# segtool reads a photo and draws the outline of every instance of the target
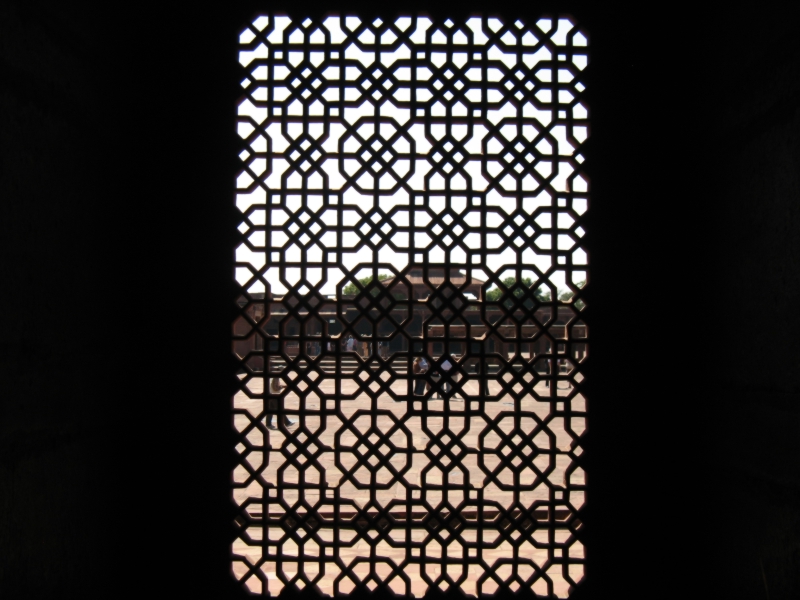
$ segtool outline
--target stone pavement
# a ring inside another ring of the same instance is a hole
[[[581,453],[574,443],[585,428],[583,397],[562,381],[552,402],[538,400],[530,394],[520,399],[519,428],[523,434],[540,431],[526,440],[518,435],[511,439],[520,455],[531,457],[536,469],[500,467],[500,459],[515,447],[499,434],[511,431],[516,420],[513,397],[500,395],[500,384],[490,380],[490,395],[500,396],[496,402],[481,403],[457,398],[398,403],[387,393],[373,399],[360,392],[356,381],[342,377],[340,394],[356,396],[351,400],[340,400],[340,414],[335,411],[336,401],[309,394],[301,417],[299,400],[295,393],[286,394],[284,407],[301,425],[276,431],[252,429],[246,439],[255,446],[268,446],[268,452],[252,451],[245,456],[248,464],[256,470],[267,460],[262,476],[267,485],[268,519],[285,518],[286,506],[297,506],[300,499],[312,507],[320,500],[320,490],[329,498],[338,492],[338,520],[356,515],[360,508],[393,506],[391,514],[401,520],[409,518],[404,503],[419,496],[419,485],[429,506],[436,507],[445,499],[454,508],[480,490],[484,497],[504,507],[529,507],[536,501],[568,500],[572,508],[583,504],[583,490],[566,489],[565,472],[574,455]],[[553,593],[563,598],[569,584],[559,573],[565,568],[575,580],[581,579],[582,564],[569,564],[567,558],[582,559],[583,549],[566,528],[552,526],[552,520],[563,520],[574,511],[563,509],[539,530],[544,535],[539,544],[531,543],[526,554],[539,567],[547,567]],[[429,514],[420,510],[418,501],[412,508],[410,538],[403,527],[394,538],[400,548],[380,541],[377,555],[387,560],[382,578],[391,576],[392,568],[410,557],[403,541],[425,543],[425,557],[453,556],[454,539],[438,547],[421,521]],[[460,585],[467,594],[477,594],[476,581],[484,569],[445,562],[441,564],[408,564],[402,569],[409,581],[394,577],[390,585],[400,594],[422,595],[430,584],[425,578],[442,583],[442,569],[455,578],[468,568],[467,581]],[[241,391],[234,399],[234,407],[248,412],[234,416],[234,427],[241,432],[263,413],[263,400],[249,398]],[[233,476],[242,486],[234,489],[234,499],[239,505],[247,499],[264,499],[265,489],[256,479],[247,484],[248,470],[240,465]],[[371,554],[371,544],[362,539],[343,549],[339,538],[338,558],[346,565]],[[513,548],[505,541],[494,547],[479,547],[481,560],[490,565],[496,560],[513,557]],[[234,554],[245,556],[253,563],[261,557],[262,547],[236,539]],[[317,583],[322,593],[331,594],[338,568],[330,562],[324,562],[325,577]],[[275,577],[275,561],[262,566],[271,594],[285,585]],[[334,561],[308,539],[299,554],[319,556],[321,561]],[[297,543],[282,537],[279,554],[297,556]],[[255,395],[263,392],[263,378],[252,378],[246,385]],[[459,541],[473,542],[478,529],[462,529]],[[407,380],[394,381],[391,390],[399,395],[406,394]],[[334,394],[335,379],[324,379],[320,389],[325,394]],[[287,577],[295,574],[299,563],[283,563],[280,568]],[[264,517],[261,504],[249,507],[248,514],[256,520]],[[365,561],[354,570],[362,580],[371,577]],[[569,485],[584,484],[580,468],[570,475]],[[274,484],[281,486],[284,505],[269,501],[275,494]],[[540,381],[534,389],[541,397],[550,396],[550,388]],[[304,563],[302,569],[306,576],[313,575],[320,563]],[[313,435],[311,458],[298,449]],[[467,395],[478,395],[477,383],[469,380],[465,385]],[[263,526],[246,528],[252,539],[260,539]],[[548,593],[546,580],[538,579],[533,586],[540,593]],[[234,572],[241,578],[248,570],[244,563],[234,563]],[[464,489],[441,489],[445,476],[448,484],[470,488],[466,498]],[[246,583],[255,591],[263,585],[253,576]],[[377,431],[389,436],[394,447],[382,444]],[[349,578],[339,584],[338,593],[348,592]],[[485,594],[496,584],[489,580],[479,590]],[[268,533],[285,534],[279,526],[266,528]],[[438,456],[442,464],[432,465],[429,456]],[[537,511],[548,521],[546,507]],[[325,541],[326,532],[324,527],[317,532]],[[367,443],[359,440],[356,430],[365,436]],[[379,464],[381,456],[388,457],[388,464]],[[317,516],[326,519],[323,505]],[[510,570],[502,579],[515,579]],[[553,547],[570,541],[568,548]],[[494,481],[486,473],[497,473]]]

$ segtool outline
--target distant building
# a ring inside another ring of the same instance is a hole
[[[469,343],[473,354],[498,355],[507,359],[518,355],[529,361],[542,354],[565,353],[565,342],[570,342],[569,350],[573,360],[581,360],[585,352],[586,329],[575,309],[570,304],[561,304],[552,322],[553,305],[544,304],[535,308],[532,320],[527,310],[513,310],[512,300],[506,300],[507,310],[502,310],[500,303],[483,302],[485,281],[469,279],[463,271],[453,268],[446,277],[443,268],[412,268],[406,275],[371,283],[360,294],[343,296],[340,301],[317,299],[312,313],[297,300],[289,311],[282,301],[265,301],[264,294],[255,294],[246,312],[249,318],[242,317],[234,324],[234,351],[241,357],[253,352],[247,364],[254,370],[263,369],[263,354],[280,356],[279,338],[286,356],[297,356],[303,343],[309,356],[327,352],[327,342],[335,344],[348,335],[370,342],[371,352],[377,353],[377,341],[388,341],[390,353],[409,352],[410,342],[420,342],[429,356],[440,357],[449,339],[449,353],[458,356],[465,353]],[[533,309],[534,299],[527,299],[525,306]],[[247,306],[246,300],[242,299],[239,306]]]

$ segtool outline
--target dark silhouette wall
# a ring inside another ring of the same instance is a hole
[[[22,3],[0,5],[0,121],[0,234],[2,249],[0,297],[3,313],[0,323],[0,563],[0,595],[7,597],[50,597],[83,589],[91,593],[103,576],[102,518],[108,515],[95,497],[104,468],[98,427],[105,400],[101,388],[108,382],[93,345],[103,339],[110,323],[98,318],[112,291],[103,288],[101,248],[111,251],[102,211],[105,204],[95,151],[103,124],[93,118],[102,99],[92,78],[94,20],[88,12],[50,12]]]
[[[233,461],[229,408],[235,364],[230,357],[230,324],[236,316],[231,266],[237,222],[232,200],[237,150],[233,123],[239,78],[235,68],[235,31],[256,6],[231,7],[224,3],[188,9],[109,6],[99,10],[61,4],[14,0],[0,4],[0,299],[0,598],[238,597],[226,571],[231,518],[228,489]],[[703,597],[791,599],[800,597],[800,372],[799,247],[800,185],[800,51],[794,14],[727,4],[701,11],[648,15],[620,8],[549,3],[530,10],[573,12],[590,32],[594,56],[587,83],[593,122],[587,167],[592,178],[593,202],[587,226],[592,275],[586,320],[590,327],[587,524],[587,579],[575,598]],[[638,353],[635,339],[668,330],[650,354]],[[677,303],[688,311],[679,324],[668,319]],[[409,3],[403,9],[439,11],[434,4]],[[373,11],[376,7],[339,4],[342,9]],[[465,1],[460,11],[487,9]],[[492,10],[520,10],[501,1]],[[288,7],[320,12],[310,3]],[[689,345],[683,327],[697,335]]]
[[[707,487],[720,499],[722,511],[711,532],[729,543],[729,550],[715,555],[714,568],[730,593],[753,598],[800,598],[800,309],[800,79],[800,38],[796,35],[798,16],[785,10],[757,11],[745,6],[720,10],[719,27],[703,61],[704,96],[710,106],[708,125],[709,235],[706,290],[718,316],[707,330],[714,349],[708,353],[708,428],[715,434],[708,436]]]

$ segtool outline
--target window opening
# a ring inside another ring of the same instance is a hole
[[[508,22],[486,16],[436,22],[420,15],[367,21],[353,15],[297,20],[273,14],[258,16],[241,32],[239,60],[244,74],[236,127],[243,141],[235,204],[242,213],[234,276],[241,287],[233,346],[241,365],[233,409],[240,461],[233,475],[233,498],[238,509],[232,567],[235,578],[252,593],[276,596],[285,586],[313,587],[326,596],[384,587],[417,598],[432,588],[459,589],[471,596],[529,587],[537,594],[566,597],[584,574],[580,510],[586,498],[580,439],[586,428],[582,367],[588,352],[583,293],[588,277],[582,218],[588,207],[588,177],[581,171],[582,147],[589,130],[582,75],[588,62],[587,37],[572,20],[560,17]]]

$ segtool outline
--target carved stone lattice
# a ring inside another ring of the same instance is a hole
[[[239,36],[244,94],[238,108],[238,130],[243,142],[235,203],[243,215],[234,271],[241,290],[233,346],[241,366],[233,410],[240,462],[234,473],[237,538],[233,546],[233,573],[252,592],[273,596],[287,586],[312,587],[331,596],[384,586],[400,594],[420,596],[432,588],[459,588],[471,596],[530,587],[537,594],[564,597],[583,578],[581,437],[586,427],[582,367],[588,353],[583,292],[588,276],[581,221],[588,205],[588,179],[580,167],[589,123],[581,79],[588,61],[587,39],[570,19],[554,17],[523,23],[478,16],[458,23],[411,16],[366,23],[354,15],[295,21],[281,15],[264,15],[251,22]]]

